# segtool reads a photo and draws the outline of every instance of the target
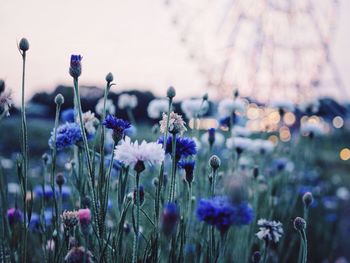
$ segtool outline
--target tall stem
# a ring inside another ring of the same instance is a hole
[[[171,182],[170,189],[169,202],[173,202],[175,198],[175,194],[176,182],[175,178],[176,174],[176,134],[173,134],[172,137],[172,167]]]
[[[136,263],[137,261],[138,255],[139,237],[139,223],[140,205],[140,200],[139,181],[139,174],[137,171],[136,176],[136,217],[136,226],[134,232],[134,241],[132,259],[132,263]]]
[[[22,53],[22,62],[23,60],[22,69],[22,102],[21,107],[22,127],[21,125],[22,133],[22,147],[23,167],[23,171],[22,169],[23,177],[23,190],[24,188],[23,194],[24,210],[23,217],[24,215],[23,226],[24,230],[23,247],[23,262],[26,262],[27,246],[27,216],[28,210],[26,198],[26,195],[28,183],[27,175],[28,165],[28,155],[27,132],[27,128],[25,108],[25,71],[26,57],[26,53],[24,50]]]

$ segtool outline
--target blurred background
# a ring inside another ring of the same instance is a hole
[[[176,86],[179,98],[200,96],[207,91],[212,99],[218,99],[232,93],[233,89],[238,88],[243,96],[251,96],[262,102],[287,98],[296,102],[309,101],[315,97],[330,96],[342,101],[349,101],[350,71],[350,34],[349,22],[350,2],[334,0],[265,0],[173,1],[169,0],[135,1],[72,1],[64,0],[55,2],[40,0],[35,1],[3,0],[1,4],[0,29],[1,40],[0,59],[1,76],[12,90],[15,103],[19,102],[21,58],[16,48],[16,42],[22,37],[27,37],[31,45],[28,57],[27,100],[37,92],[51,92],[60,84],[71,85],[68,67],[71,54],[81,54],[83,58],[83,74],[81,78],[81,85],[103,87],[105,74],[110,71],[114,73],[117,85],[116,92],[133,89],[150,91],[157,96],[163,96],[168,85]]]

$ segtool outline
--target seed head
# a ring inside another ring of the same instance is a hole
[[[306,208],[310,207],[310,206],[313,202],[314,198],[313,200],[313,196],[311,192],[306,192],[303,196],[302,198],[304,205]]]
[[[299,217],[296,217],[294,220],[294,228],[299,231],[305,230],[306,228],[306,222],[303,218]]]
[[[215,155],[214,155],[210,157],[209,162],[209,163],[213,170],[217,170],[220,166],[221,165],[221,161],[219,157]]]

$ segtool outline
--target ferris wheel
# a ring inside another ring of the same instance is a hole
[[[189,52],[189,58],[195,62],[200,72],[206,78],[208,87],[217,90],[218,97],[223,97],[232,94],[232,90],[239,89],[241,94],[263,102],[267,102],[283,98],[287,98],[297,102],[303,102],[322,96],[342,96],[345,91],[336,66],[331,56],[330,46],[334,35],[339,8],[339,0],[190,0],[165,0],[165,6],[170,10],[172,23],[178,30],[181,42],[186,46]]]

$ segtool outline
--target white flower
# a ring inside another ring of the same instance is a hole
[[[315,136],[319,136],[324,134],[325,132],[321,124],[319,123],[310,122],[306,122],[301,124],[300,131],[303,136],[307,136],[311,134]]]
[[[218,132],[215,132],[215,137],[214,146],[220,147],[224,145],[225,139],[224,135]],[[208,146],[209,145],[208,136],[209,138],[209,133],[207,132],[201,136],[201,143],[204,145]]]
[[[243,100],[238,98],[234,100],[232,99],[227,99],[229,98],[221,100],[218,106],[218,111],[220,118],[223,118],[231,116],[233,113],[234,112],[236,111],[240,113],[244,113],[246,104],[245,103]]]
[[[96,128],[98,125],[98,120],[95,116],[95,114],[90,111],[88,111],[84,113],[83,112],[82,119],[84,127],[89,135],[94,135],[96,132]],[[77,115],[77,120],[75,121],[79,122],[79,118]]]
[[[8,92],[4,91],[0,94],[0,114],[3,114],[1,113],[6,112],[6,116],[9,116],[9,110],[13,104],[13,102],[11,96],[11,91]]]
[[[192,119],[190,118],[201,116],[207,113],[209,108],[209,104],[208,101],[201,99],[192,99],[188,100],[184,100],[181,104],[181,109],[185,114],[188,119]]]
[[[291,101],[285,100],[279,100],[281,101],[276,101],[271,103],[271,107],[277,109],[281,109],[286,111],[290,111],[290,112],[294,111],[294,105]]]
[[[109,114],[114,115],[116,111],[116,109],[115,105],[114,105],[112,100],[108,99],[106,101],[106,114]],[[101,98],[96,105],[95,108],[96,113],[98,113],[100,115],[104,114],[103,113],[103,108],[104,98]]]
[[[146,141],[142,141],[142,143],[138,145],[138,141],[132,142],[130,138],[126,136],[124,140],[121,141],[121,144],[116,146],[115,151],[115,159],[121,161],[126,165],[134,167],[137,162],[140,161],[147,162],[151,165],[160,164],[164,160],[165,154],[161,144],[154,142],[147,143]]]
[[[231,150],[234,149],[238,151],[242,151],[249,150],[251,149],[252,141],[251,139],[240,137],[232,137],[227,139],[226,144],[227,148]]]
[[[272,241],[275,243],[277,243],[281,237],[283,233],[283,229],[282,224],[281,222],[273,221],[269,221],[265,219],[259,219],[258,222],[257,221],[260,231],[255,235],[261,240],[268,241]]]
[[[163,113],[167,113],[169,105],[169,101],[166,99],[154,99],[148,104],[147,111],[149,117],[153,119],[159,119],[162,115]]]
[[[126,93],[122,94],[121,94],[118,99],[118,106],[120,109],[124,109],[128,107],[133,109],[134,108],[138,105],[138,101],[136,96],[134,95],[130,95]]]
[[[185,122],[183,121],[182,116],[176,113],[172,112],[170,113],[169,122],[169,131],[182,134],[188,129],[185,126]],[[158,123],[160,123],[160,131],[161,133],[165,133],[167,128],[167,114],[163,113],[163,115],[162,120]]]
[[[256,140],[252,140],[251,149],[253,151],[257,153],[266,154],[266,153],[270,153],[272,152],[274,148],[274,144],[270,141],[269,140],[255,139]]]
[[[232,130],[232,136],[247,137],[249,137],[251,135],[251,131],[250,131],[245,127],[237,125],[235,125]]]

